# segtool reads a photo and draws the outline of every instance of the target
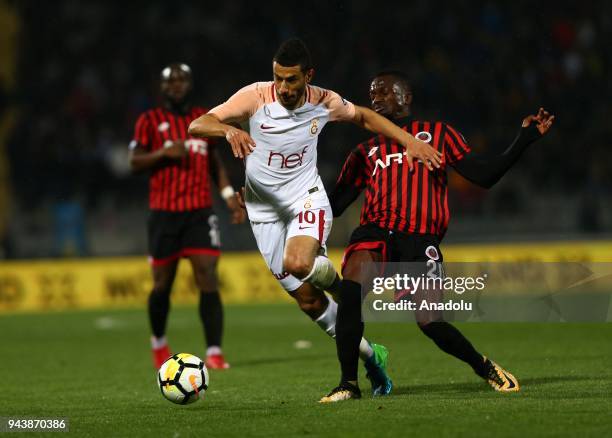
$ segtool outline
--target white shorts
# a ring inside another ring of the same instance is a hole
[[[302,281],[286,272],[283,267],[283,258],[286,241],[290,238],[296,236],[311,236],[320,242],[322,254],[326,253],[326,241],[331,230],[333,216],[327,195],[324,190],[319,190],[306,198],[298,200],[281,214],[286,219],[273,222],[251,222],[251,227],[260,252],[264,258],[270,271],[286,291],[291,292],[297,289],[302,285]]]

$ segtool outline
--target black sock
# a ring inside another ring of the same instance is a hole
[[[357,381],[358,372],[359,350],[359,346],[364,330],[364,326],[361,316],[361,284],[348,280],[341,280],[339,287],[339,299],[336,324],[336,341],[338,358],[340,362],[342,375],[341,382]]]
[[[223,328],[223,309],[219,293],[217,290],[212,292],[200,292],[199,313],[204,329],[206,341],[208,347],[215,346],[221,347]]]
[[[475,350],[471,343],[461,334],[461,332],[452,325],[446,322],[433,322],[423,326],[419,326],[425,335],[432,339],[441,350],[469,364],[478,375],[483,376],[485,371],[483,356]]]
[[[331,296],[338,294],[339,289],[341,280],[338,274],[336,274],[336,276],[332,284],[327,288],[327,292],[328,292],[333,295]]]
[[[148,313],[152,332],[155,337],[160,338],[164,336],[166,327],[168,312],[169,314],[170,302],[170,290],[164,291],[159,291],[153,290],[150,294],[148,300]]]

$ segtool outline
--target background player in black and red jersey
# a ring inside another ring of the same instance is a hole
[[[529,145],[544,135],[552,125],[554,117],[542,109],[524,119],[519,133],[510,146],[480,154],[471,152],[463,136],[450,125],[440,121],[423,121],[413,118],[411,113],[412,91],[408,80],[402,72],[390,71],[378,74],[371,83],[370,94],[372,108],[421,140],[429,143],[444,154],[442,167],[429,172],[420,162],[411,173],[401,147],[383,136],[377,136],[357,146],[349,155],[329,199],[336,217],[365,190],[365,198],[359,226],[353,233],[344,256],[340,297],[336,328],[337,349],[342,371],[341,384],[326,397],[332,401],[358,397],[356,348],[363,333],[364,326],[361,320],[361,284],[367,274],[362,271],[362,262],[422,262],[443,260],[439,245],[446,231],[450,215],[448,207],[446,166],[450,165],[461,175],[480,186],[490,188],[509,170]],[[520,385],[512,375],[476,351],[470,342],[453,326],[445,321],[426,319],[419,322],[420,329],[444,351],[469,364],[477,374],[489,382],[496,390],[505,392],[518,391]]]
[[[196,284],[200,292],[199,312],[203,324],[207,345],[206,367],[220,369],[228,367],[221,350],[223,326],[223,311],[219,293],[216,269],[220,250],[220,244],[217,217],[213,212],[210,179],[213,179],[232,214],[231,223],[242,223],[247,215],[238,204],[226,172],[212,142],[208,139],[191,138],[187,133],[190,122],[207,111],[190,103],[190,95],[193,85],[191,69],[186,64],[171,64],[163,69],[161,75],[161,90],[163,104],[140,115],[136,123],[134,138],[130,144],[130,164],[133,171],[149,170],[149,204],[151,212],[148,223],[148,238],[154,285],[149,297],[148,310],[152,333],[151,339],[154,365],[158,367],[171,355],[165,335],[171,290],[180,257],[188,258],[192,266]]]

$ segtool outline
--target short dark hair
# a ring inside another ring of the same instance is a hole
[[[291,38],[282,43],[274,56],[273,60],[279,64],[286,67],[300,65],[303,72],[312,68],[312,61],[310,53],[304,42],[298,38]]]
[[[409,78],[407,74],[400,70],[395,70],[389,69],[391,70],[385,70],[381,71],[375,75],[375,78],[385,76],[390,76],[403,83],[408,90],[412,90],[412,86]]]
[[[169,78],[172,70],[179,70],[186,74],[192,79],[192,71],[189,65],[182,63],[176,62],[167,65],[163,68],[160,74],[161,80],[165,80]]]

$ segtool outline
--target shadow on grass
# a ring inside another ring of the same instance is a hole
[[[470,392],[474,393],[489,392],[490,390],[489,386],[482,381],[476,381],[472,382],[444,383],[421,384],[398,386],[394,388],[393,393],[398,395],[407,394],[412,394],[417,395],[427,393],[463,393]],[[600,380],[589,376],[548,376],[520,379],[519,381],[522,387],[529,386],[538,386],[566,382],[591,381]]]
[[[565,382],[590,381],[588,380],[602,380],[591,376],[573,376],[569,375],[567,376],[546,376],[522,379],[518,381],[523,385],[541,385],[558,383]]]
[[[278,357],[272,357],[258,358],[246,360],[240,360],[238,361],[234,360],[231,362],[232,368],[239,367],[264,365],[307,361],[321,359],[329,359],[329,354],[320,353],[322,354],[315,354],[295,356],[287,357],[288,356]]]
[[[414,395],[437,393],[454,393],[477,392],[482,392],[488,390],[486,386],[483,386],[483,382],[462,382],[460,383],[445,383],[423,384],[400,386],[395,387],[392,394],[401,395],[405,394]]]

